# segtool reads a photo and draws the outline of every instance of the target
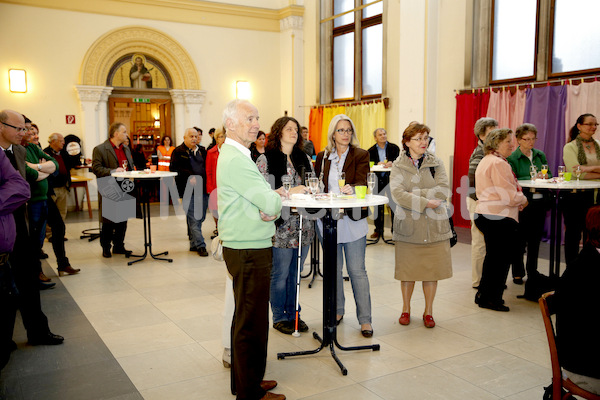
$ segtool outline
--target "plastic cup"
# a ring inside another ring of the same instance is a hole
[[[373,168],[375,164],[375,162],[374,161],[370,161],[369,164],[370,164],[370,168]]]
[[[151,165],[150,167],[150,171],[152,172],[156,172],[157,170],[157,166],[155,165]]]
[[[355,186],[355,191],[357,200],[358,199],[364,199],[366,195],[367,191],[367,186]]]
[[[566,181],[571,181],[572,175],[572,173],[570,172],[565,172],[563,176],[565,182]]]

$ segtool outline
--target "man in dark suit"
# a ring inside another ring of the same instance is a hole
[[[111,177],[112,172],[123,172],[127,170],[132,170],[134,165],[130,149],[125,144],[128,139],[126,126],[123,123],[117,122],[111,125],[109,129],[109,139],[94,148],[92,160],[92,171],[98,178]],[[114,222],[106,218],[102,217],[102,227],[100,237],[100,241],[103,251],[103,257],[107,258],[111,258],[111,244],[112,246],[112,254],[123,254],[128,256],[133,252],[125,249],[124,240],[127,227],[127,221],[119,222]],[[101,203],[102,199],[99,195],[99,210],[102,210]]]
[[[206,190],[206,158],[207,152],[204,147],[198,145],[200,140],[197,128],[190,128],[185,131],[184,138],[184,142],[174,150],[171,158],[170,171],[177,172],[178,174],[175,179],[180,199],[183,198],[183,206],[186,211],[189,238],[190,240],[190,251],[196,251],[200,256],[205,257],[208,255],[204,238],[202,234],[202,224],[205,219],[208,202],[208,196]],[[186,188],[189,194],[186,196]]]
[[[368,150],[371,162],[373,162],[377,165],[382,165],[388,168],[392,166],[393,161],[400,155],[400,147],[387,141],[387,133],[385,129],[381,128],[377,128],[373,133],[376,143]],[[375,232],[369,237],[376,239],[383,233],[384,227],[384,205],[379,205],[378,212],[375,221]],[[390,172],[377,172],[378,184],[378,190],[380,195],[386,195],[390,198],[388,187]],[[394,217],[393,208],[390,206],[392,225]]]
[[[64,339],[62,336],[53,334],[49,329],[47,316],[42,312],[39,290],[39,272],[41,267],[38,253],[31,251],[31,243],[34,239],[30,234],[27,221],[26,205],[23,204],[13,212],[16,230],[14,247],[5,266],[9,265],[18,293],[18,297],[13,305],[7,304],[9,312],[2,312],[0,324],[4,343],[0,343],[4,351],[7,345],[11,351],[17,347],[11,340],[15,321],[17,303],[20,310],[23,322],[27,332],[28,340],[31,345],[57,345],[63,343]],[[28,174],[35,174],[38,172],[26,166],[26,150],[20,144],[27,130],[22,114],[11,110],[2,110],[0,114],[0,146],[12,165],[19,173],[24,180]]]

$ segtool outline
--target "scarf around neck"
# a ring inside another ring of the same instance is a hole
[[[596,159],[600,161],[600,147],[597,141],[592,137],[588,140],[582,138],[580,134],[575,138],[578,150],[577,158],[580,165],[587,165],[587,158],[585,152],[583,143],[588,143],[592,142],[594,144],[596,155]]]

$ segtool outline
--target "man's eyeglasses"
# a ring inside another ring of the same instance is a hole
[[[424,136],[426,137],[416,138],[412,138],[409,140],[423,142],[428,142],[429,140],[429,136]]]
[[[26,127],[17,127],[4,122],[0,122],[4,125],[11,127],[17,131],[17,132],[22,133],[26,133],[29,129]]]
[[[353,133],[353,129],[349,128],[350,129],[337,129],[335,132],[341,135],[341,134],[350,135]]]

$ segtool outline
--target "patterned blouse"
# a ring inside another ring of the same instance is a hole
[[[276,223],[277,228],[275,235],[272,240],[274,247],[281,248],[298,248],[299,236],[299,229],[300,219],[298,214],[291,214],[289,206],[282,209],[281,217]],[[315,227],[314,220],[310,220],[303,217],[302,240],[302,246],[306,246],[311,244],[313,240],[315,232]],[[258,169],[268,182],[273,186],[272,179],[269,179],[269,170],[266,155],[259,156],[256,162]],[[303,184],[301,178],[288,158],[287,165],[287,175],[292,178],[293,187]]]

